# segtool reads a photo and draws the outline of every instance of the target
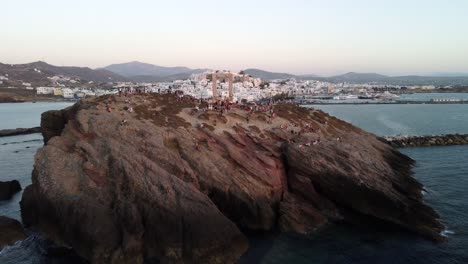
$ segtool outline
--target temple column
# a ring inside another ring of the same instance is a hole
[[[231,74],[229,74],[229,99],[232,103],[233,97],[233,75]]]
[[[213,97],[213,101],[217,101],[217,74],[213,73],[212,76],[212,83]]]

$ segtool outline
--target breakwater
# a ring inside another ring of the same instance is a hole
[[[394,147],[399,147],[397,148],[406,147],[413,147],[436,146],[461,145],[468,145],[468,134],[446,134],[444,135],[440,135],[418,136],[388,136],[383,138],[387,143]]]
[[[298,100],[294,101],[300,105],[382,105],[413,104],[468,104],[468,101],[464,100],[450,101],[440,100],[442,101],[432,100],[427,101],[407,100],[400,100],[392,101],[394,100],[384,101],[351,101],[347,102],[343,101],[331,101],[309,100]]]
[[[34,127],[32,128],[22,128],[10,129],[6,129],[0,130],[0,137],[12,136],[19,135],[24,135],[28,134],[41,133],[41,128],[39,127]]]

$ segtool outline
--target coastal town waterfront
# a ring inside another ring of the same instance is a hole
[[[10,80],[10,76],[0,73],[0,78],[4,84],[0,84],[0,101],[39,101],[62,100],[78,100],[82,98],[118,93],[120,91],[143,91],[149,93],[162,93],[172,91],[180,91],[195,98],[207,99],[213,97],[214,86],[219,91],[217,96],[224,98],[231,96],[233,101],[254,101],[274,97],[287,98],[301,104],[322,104],[341,103],[345,104],[358,103],[438,103],[442,104],[449,103],[468,103],[468,97],[458,98],[446,92],[451,90],[455,91],[456,84],[442,85],[401,85],[371,82],[342,82],[338,83],[317,79],[306,79],[298,77],[293,77],[282,79],[263,79],[250,75],[243,71],[238,72],[211,70],[206,70],[205,72],[192,74],[186,77],[169,81],[150,82],[122,81],[95,82],[83,80],[62,75],[47,77],[48,85],[29,83],[22,80]],[[418,93],[436,93],[440,91],[445,91],[442,97],[437,95],[421,100],[412,100],[411,94]],[[34,71],[40,71],[34,67]],[[221,76],[218,80],[215,76]]]

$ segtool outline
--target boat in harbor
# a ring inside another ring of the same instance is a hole
[[[346,100],[347,99],[346,96],[342,95],[335,95],[337,96],[333,96],[333,100]]]
[[[345,100],[358,99],[358,96],[356,95],[351,94],[343,95],[345,94],[341,94],[339,95],[333,96],[333,99],[336,100]]]
[[[375,96],[371,94],[367,93],[366,94],[360,95],[359,94],[358,99],[364,99],[371,100],[375,99]]]
[[[387,91],[386,91],[382,93],[377,95],[376,97],[380,99],[392,99],[399,98],[400,96],[396,94],[391,93]]]

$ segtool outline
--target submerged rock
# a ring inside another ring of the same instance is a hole
[[[0,216],[0,252],[5,246],[12,245],[16,242],[22,240],[26,238],[22,225],[16,220],[2,216]]]
[[[290,104],[274,105],[275,118],[262,111],[250,112],[235,108],[224,114],[212,111],[196,111],[194,99],[190,98],[181,99],[174,95],[145,95],[127,98],[115,96],[84,100],[65,110],[44,112],[41,125],[46,145],[36,153],[33,174],[33,185],[26,187],[21,204],[23,221],[26,225],[41,231],[53,240],[63,242],[74,248],[78,254],[94,263],[192,262],[205,263],[235,263],[249,246],[243,231],[267,232],[277,228],[286,232],[309,233],[331,222],[347,220],[347,211],[368,219],[374,219],[402,227],[434,240],[442,239],[439,233],[444,227],[437,221],[438,215],[423,203],[421,195],[422,186],[411,177],[411,160],[371,134],[317,110],[304,109]]]
[[[11,199],[13,195],[22,190],[20,183],[16,180],[11,180],[13,181],[4,182],[0,181],[0,200],[6,200]]]

